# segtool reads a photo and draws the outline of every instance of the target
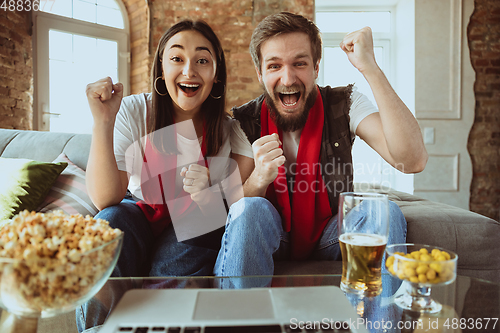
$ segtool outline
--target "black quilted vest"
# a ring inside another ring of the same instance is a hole
[[[328,86],[319,88],[321,95],[325,114],[322,137],[322,145],[320,153],[321,167],[323,180],[328,190],[328,193],[332,216],[337,215],[339,194],[343,192],[349,192],[353,190],[353,170],[351,150],[355,137],[351,137],[349,123],[350,118],[349,113],[351,101],[352,85],[349,86],[332,88]],[[260,114],[264,96],[262,95],[257,98],[239,107],[232,108],[234,118],[239,121],[244,132],[251,144],[261,136]],[[304,144],[301,140],[300,144]]]

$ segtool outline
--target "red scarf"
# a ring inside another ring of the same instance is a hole
[[[198,206],[190,198],[190,197],[178,202],[184,202],[184,204],[175,204],[171,212],[165,204],[169,201],[190,195],[181,188],[176,190],[175,182],[177,173],[181,171],[177,167],[177,154],[171,154],[167,155],[161,153],[154,149],[148,137],[146,141],[145,151],[141,173],[141,188],[144,199],[137,203],[150,223],[154,235],[158,235],[171,223],[172,219],[180,218],[186,215]],[[204,156],[206,155],[205,132],[203,134],[200,156],[198,160],[198,164],[207,166]],[[177,147],[177,130],[174,133]]]
[[[311,254],[325,227],[332,215],[329,202],[328,194],[321,175],[320,160],[320,153],[324,115],[322,99],[318,89],[317,97],[314,105],[310,110],[307,121],[302,131],[298,151],[294,191],[290,200],[284,165],[279,168],[277,178],[267,188],[266,196],[281,214],[283,226],[286,232],[290,232],[291,246],[291,258],[296,259],[306,259]],[[282,133],[272,120],[265,102],[261,106],[261,136],[277,133],[283,143]],[[308,172],[301,172],[303,167]]]

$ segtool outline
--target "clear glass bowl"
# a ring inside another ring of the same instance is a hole
[[[75,253],[71,256],[60,259],[39,257],[21,260],[8,258],[0,258],[0,307],[17,317],[32,318],[44,318],[53,316],[73,310],[90,299],[100,290],[107,280],[115,266],[119,256],[123,242],[123,233],[120,233],[115,239],[86,252],[82,253]]]
[[[439,247],[420,244],[408,244],[394,244],[386,246],[386,266],[389,272],[395,277],[403,281],[406,288],[405,292],[395,298],[395,303],[405,309],[428,313],[435,313],[440,311],[443,306],[431,298],[431,287],[449,284],[456,280],[456,273],[458,256],[453,252]]]

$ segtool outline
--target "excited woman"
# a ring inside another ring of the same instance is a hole
[[[166,276],[211,275],[218,251],[226,216],[226,211],[218,184],[228,176],[230,148],[229,137],[231,122],[224,109],[225,101],[226,68],[224,54],[219,39],[205,22],[185,20],[174,25],[160,39],[152,68],[152,92],[123,98],[123,86],[107,78],[88,85],[86,93],[94,120],[91,149],[87,169],[87,188],[92,201],[101,211],[96,217],[109,221],[111,226],[123,230],[125,235],[122,251],[113,276]]]

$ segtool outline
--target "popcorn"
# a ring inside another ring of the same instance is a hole
[[[0,231],[0,258],[8,258],[17,259],[12,263],[0,259],[0,277],[3,290],[9,290],[17,305],[39,312],[48,309],[53,309],[66,307],[85,296],[96,283],[100,280],[112,263],[118,246],[117,242],[101,247],[120,236],[122,232],[109,226],[108,222],[101,219],[95,219],[89,216],[75,215],[67,215],[60,211],[49,213],[39,213],[24,211],[13,218],[12,223],[4,226]]]

